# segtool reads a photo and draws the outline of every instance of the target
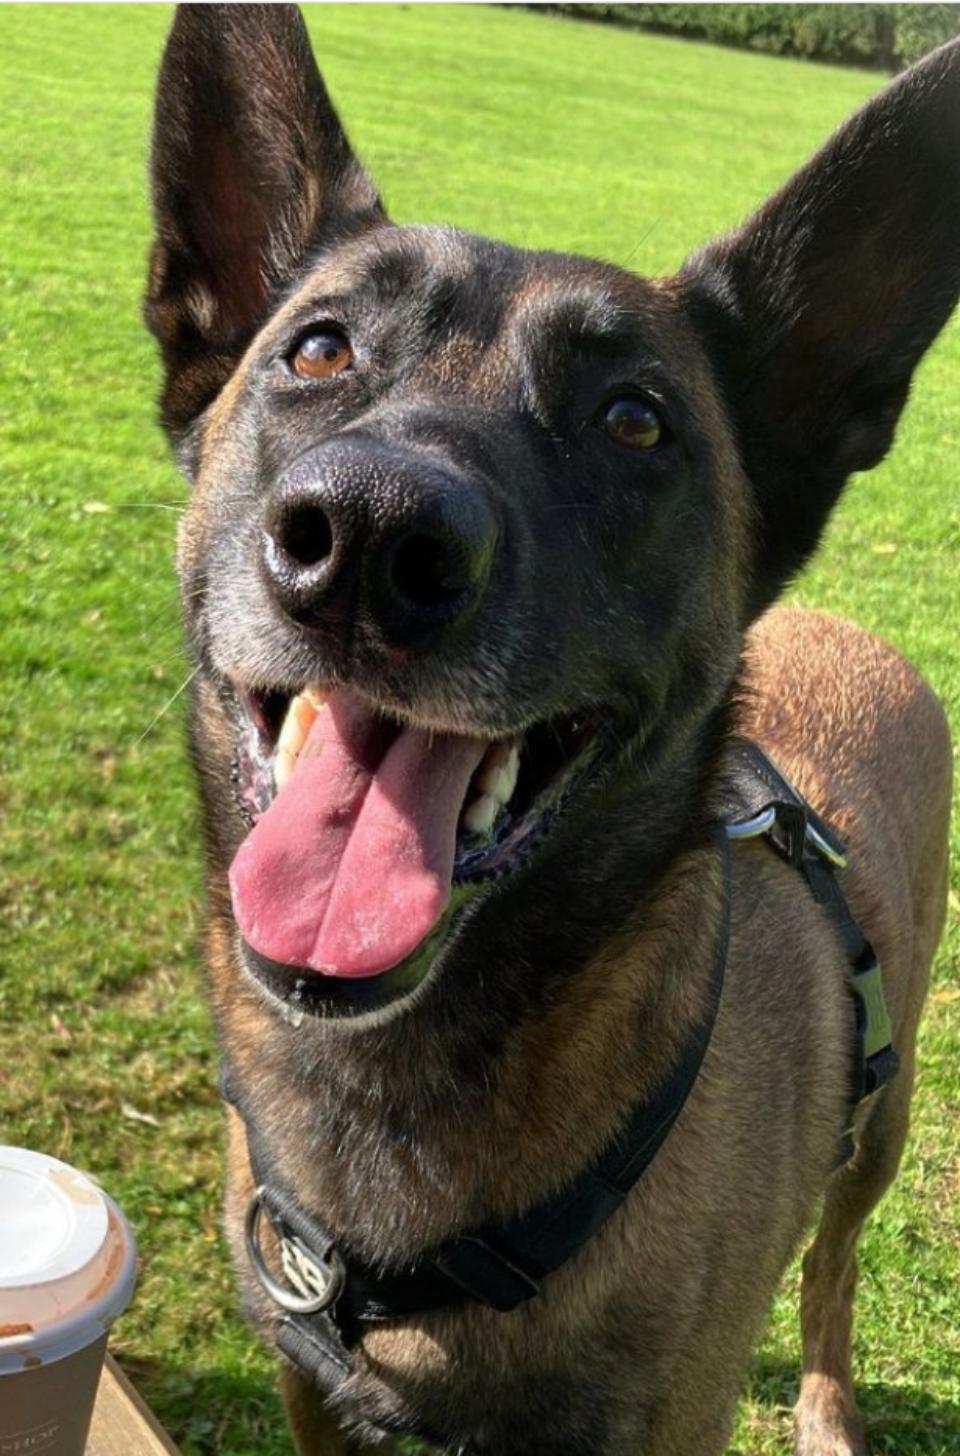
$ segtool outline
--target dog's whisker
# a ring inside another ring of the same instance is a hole
[[[136,741],[134,746],[138,747],[154,730],[161,720],[188,687],[200,670],[199,663],[187,677],[177,690],[173,693],[148,726]]]
[[[174,651],[172,651],[157,659],[157,665],[163,665],[178,661],[183,662],[184,657],[184,653],[182,645]],[[168,635],[173,629],[169,628],[164,630],[164,635]]]
[[[177,632],[182,632],[182,625],[176,620],[162,622],[158,619],[144,626],[138,634],[138,640],[142,643],[146,642],[152,643],[164,637],[168,637]]]
[[[167,502],[122,502],[117,504],[116,508],[121,510],[148,509],[171,511],[179,513],[190,503],[187,499]]]
[[[171,632],[175,630],[182,630],[181,614],[177,608],[176,601],[170,603],[155,614],[150,619],[139,631],[138,635],[141,640],[153,637],[156,632]],[[184,597],[185,602],[194,599],[191,595]],[[198,591],[197,596],[203,594]]]

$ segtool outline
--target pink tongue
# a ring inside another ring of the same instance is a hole
[[[458,819],[470,780],[488,746],[483,740],[389,726],[346,697],[331,698],[314,722],[291,778],[242,844],[230,869],[232,901],[238,926],[251,948],[275,961],[343,977],[374,975],[400,963],[424,938],[442,915],[449,898]]]

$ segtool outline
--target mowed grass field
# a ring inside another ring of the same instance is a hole
[[[214,1048],[197,965],[200,883],[197,819],[184,746],[183,665],[173,573],[175,527],[185,494],[154,421],[158,366],[138,315],[148,228],[144,170],[154,75],[170,12],[164,7],[0,6],[0,514],[4,586],[0,600],[0,1139],[44,1149],[93,1170],[132,1217],[143,1264],[136,1303],[116,1329],[114,1347],[188,1456],[279,1456],[290,1451],[275,1392],[274,1365],[238,1319],[219,1226],[221,1143]],[[329,5],[309,10],[309,24],[334,97],[397,219],[447,221],[523,244],[589,251],[648,273],[669,271],[704,237],[733,223],[776,186],[883,78],[711,48],[511,9]],[[956,1456],[960,1446],[960,904],[957,878],[923,1033],[914,1129],[902,1177],[864,1239],[856,1350],[860,1392],[877,1456]],[[896,643],[926,671],[960,730],[960,330],[956,318],[922,368],[892,459],[851,486],[816,562],[795,589],[801,600],[850,614]],[[786,1453],[798,1361],[796,1270],[788,1274],[745,1389],[733,1450],[743,1456]]]

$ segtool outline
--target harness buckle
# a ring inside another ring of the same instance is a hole
[[[245,1221],[245,1243],[250,1261],[264,1289],[277,1305],[290,1314],[313,1314],[330,1308],[342,1294],[346,1280],[346,1269],[343,1261],[332,1241],[320,1257],[280,1221],[274,1218],[267,1202],[267,1189],[262,1185],[255,1189],[248,1206]],[[282,1269],[288,1283],[284,1284],[275,1278],[267,1265],[260,1241],[260,1221],[265,1206],[279,1244]]]
[[[735,841],[763,836],[795,869],[802,865],[804,853],[809,842],[820,848],[813,838],[807,816],[802,806],[783,799],[768,804],[747,818],[724,824],[727,838]]]

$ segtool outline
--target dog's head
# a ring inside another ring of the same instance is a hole
[[[689,755],[735,677],[743,631],[808,557],[848,474],[875,465],[888,450],[914,367],[954,306],[960,274],[960,46],[946,47],[876,98],[738,232],[696,254],[672,280],[651,282],[585,258],[524,251],[445,228],[395,226],[352,152],[318,74],[301,17],[291,6],[183,6],[162,62],[153,153],[156,225],[146,313],[167,367],[162,416],[196,492],[180,540],[184,599],[202,706],[199,750],[217,851],[232,864],[233,903],[256,974],[368,985],[387,969],[427,963],[449,926],[451,883],[488,897],[562,845],[569,856],[614,786],[621,802]]]

